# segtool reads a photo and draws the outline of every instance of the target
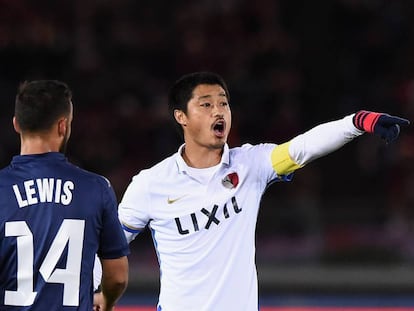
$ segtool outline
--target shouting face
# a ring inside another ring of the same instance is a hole
[[[225,91],[220,85],[215,85],[201,84],[194,89],[193,94],[187,105],[187,113],[177,110],[175,113],[176,120],[183,126],[185,140],[186,144],[193,144],[210,149],[221,149],[226,142],[231,126],[231,111]]]

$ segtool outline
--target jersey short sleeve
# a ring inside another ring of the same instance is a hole
[[[253,172],[255,169],[258,173],[258,178],[267,185],[268,185],[276,181],[289,181],[293,178],[291,172],[286,173],[285,171],[279,173],[276,169],[274,162],[274,156],[275,150],[279,150],[279,145],[271,143],[256,144],[258,145],[245,144],[241,146],[244,156],[248,157],[243,161],[253,167]]]
[[[109,182],[104,182],[103,189],[103,195],[104,212],[102,218],[102,230],[100,238],[100,247],[97,252],[99,257],[105,259],[113,259],[128,255],[129,251],[128,245],[120,223],[118,217],[117,208],[118,206],[115,194]]]
[[[127,188],[119,205],[118,215],[125,232],[135,235],[141,232],[146,226],[150,219],[149,211],[148,187],[146,175],[147,175],[145,171],[141,171],[138,175],[134,176],[131,182]]]

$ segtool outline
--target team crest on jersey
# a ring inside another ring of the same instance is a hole
[[[229,189],[233,189],[233,188],[237,187],[237,186],[239,182],[239,178],[237,173],[235,172],[229,174],[223,178],[222,183],[224,186],[225,187]]]

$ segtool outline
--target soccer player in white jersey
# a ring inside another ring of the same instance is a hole
[[[145,169],[134,176],[123,197],[119,207],[119,217],[129,242],[147,227],[151,230],[159,261],[161,280],[158,309],[164,311],[258,311],[258,284],[255,263],[255,228],[261,197],[268,185],[277,180],[289,180],[293,172],[315,159],[334,151],[365,132],[376,133],[388,141],[396,139],[399,134],[399,126],[409,124],[408,120],[380,113],[361,111],[338,120],[320,125],[280,145],[271,143],[254,145],[247,144],[234,148],[228,146],[227,141],[232,121],[228,90],[222,78],[216,73],[198,72],[183,76],[173,85],[169,98],[169,109],[184,138],[184,143],[177,152],[149,169]]]
[[[84,170],[68,162],[64,154],[65,148],[70,135],[73,115],[72,93],[64,82],[50,80],[24,82],[20,87],[16,98],[13,122],[15,130],[19,133],[21,143],[20,154],[13,157],[10,165],[0,171],[0,310],[39,311],[53,310],[72,311],[91,311],[93,307],[93,270],[96,253],[102,262],[102,284],[103,302],[98,306],[101,311],[111,310],[125,289],[128,279],[128,260],[129,248],[119,221],[117,211],[118,206],[114,192],[108,180],[102,176]]]

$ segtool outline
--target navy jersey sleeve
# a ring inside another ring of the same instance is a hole
[[[117,207],[117,203],[115,195],[113,189],[108,182],[107,186],[108,187],[104,188],[103,195],[104,212],[102,216],[102,229],[100,237],[100,247],[98,250],[98,257],[105,259],[112,259],[121,257],[129,254],[129,248],[124,234],[120,223],[118,218]]]

